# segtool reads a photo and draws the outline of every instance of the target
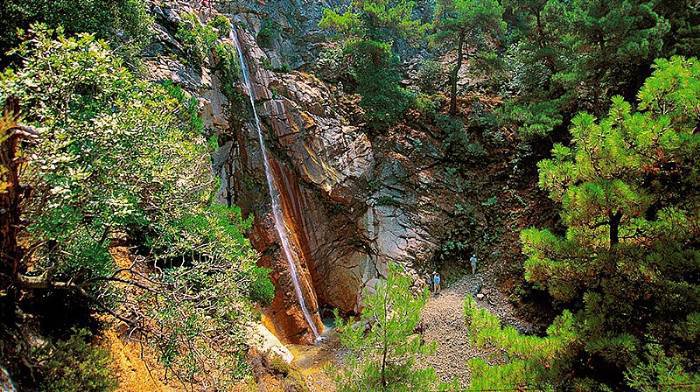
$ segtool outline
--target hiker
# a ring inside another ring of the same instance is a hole
[[[435,270],[433,273],[433,291],[436,296],[441,290],[441,279],[440,274],[438,274]]]
[[[476,272],[477,266],[477,259],[475,255],[476,254],[472,254],[470,261],[472,273],[473,274],[477,273]]]

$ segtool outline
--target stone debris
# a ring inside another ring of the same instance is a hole
[[[468,331],[464,319],[464,313],[463,308],[465,296],[472,295],[474,288],[483,286],[483,290],[488,294],[480,293],[476,294],[477,299],[489,297],[489,301],[479,301],[479,305],[487,309],[499,317],[505,324],[512,325],[520,331],[528,331],[532,329],[528,323],[516,317],[513,307],[504,295],[490,283],[494,279],[487,273],[479,273],[472,275],[467,275],[443,289],[439,296],[432,296],[422,313],[423,338],[428,342],[434,342],[438,344],[436,353],[422,361],[425,366],[432,366],[443,381],[450,381],[456,378],[462,387],[466,387],[470,379],[470,373],[467,363],[469,359],[478,357],[486,359],[496,353],[496,349],[478,349],[470,345]]]

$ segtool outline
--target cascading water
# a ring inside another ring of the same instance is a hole
[[[256,129],[263,159],[265,174],[269,191],[275,227],[281,242],[284,256],[287,260],[295,292],[300,306],[306,321],[311,329],[316,341],[321,340],[319,332],[307,307],[299,279],[298,271],[291,247],[285,224],[280,202],[280,194],[275,184],[267,152],[259,119],[255,105],[255,101],[254,90],[251,83],[247,66],[239,39],[234,26],[230,33],[230,39],[235,43],[240,61],[242,77],[248,94],[253,112]]]

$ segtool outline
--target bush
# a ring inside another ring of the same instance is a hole
[[[439,106],[439,102],[431,96],[426,94],[418,94],[415,100],[414,105],[417,110],[424,115],[433,119],[437,113]]]
[[[335,46],[325,48],[320,52],[319,57],[316,63],[316,74],[322,79],[328,81],[338,81],[342,79],[348,79],[350,71],[349,60],[343,50],[339,45],[333,45]]]
[[[149,42],[152,34],[153,19],[148,13],[146,2],[142,0],[115,0],[111,1],[93,0],[5,0],[0,8],[0,53],[3,54],[20,43],[19,38],[16,33],[18,28],[25,30],[32,24],[42,22],[53,28],[61,26],[67,34],[82,33],[94,33],[97,37],[110,41],[117,50],[118,54],[129,59],[134,59]]]
[[[184,47],[190,63],[195,66],[201,66],[217,40],[223,32],[218,29],[230,29],[230,22],[226,23],[222,21],[223,16],[214,19],[206,24],[202,24],[196,14],[187,12],[182,15],[182,19],[176,33],[176,38],[181,41]]]
[[[41,365],[42,389],[47,391],[58,392],[89,391],[87,392],[109,391],[116,390],[117,382],[110,367],[111,357],[105,349],[93,346],[89,341],[92,335],[87,329],[78,329],[66,340],[60,340],[54,343],[49,343],[36,351],[36,356]]]
[[[417,83],[422,92],[429,94],[435,93],[439,88],[441,86],[444,73],[442,64],[433,60],[423,60],[419,65],[418,70],[416,75],[417,79]]]
[[[279,26],[274,22],[269,19],[264,19],[261,28],[256,37],[256,41],[261,47],[266,48],[271,48],[273,45],[275,37],[279,34]]]
[[[249,295],[250,299],[258,303],[263,307],[268,306],[272,303],[275,295],[275,287],[272,282],[269,275],[271,270],[267,268],[255,266],[252,270],[252,281],[250,287],[250,293]]]
[[[465,158],[473,161],[485,157],[487,154],[486,150],[483,147],[479,142],[474,142],[468,144],[466,148],[466,154]]]

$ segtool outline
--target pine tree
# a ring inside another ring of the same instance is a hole
[[[350,362],[338,373],[337,382],[340,391],[395,391],[418,390],[449,390],[449,386],[438,383],[434,368],[416,368],[416,358],[434,352],[436,346],[424,343],[415,330],[420,320],[421,311],[428,299],[427,290],[416,296],[411,292],[411,279],[403,274],[399,266],[391,263],[386,281],[380,282],[372,293],[367,293],[363,299],[364,308],[359,319],[345,321],[336,315],[336,321],[342,345],[351,350],[352,354],[348,356]]]
[[[506,59],[511,75],[509,83],[514,96],[505,104],[502,117],[506,122],[520,125],[520,134],[527,138],[545,136],[570,120],[569,113],[585,110],[598,116],[605,114],[611,96],[620,95],[631,101],[649,72],[654,59],[663,54],[664,41],[670,28],[668,21],[654,10],[655,1],[634,2],[623,0],[568,1],[558,0],[523,0],[510,3],[511,20],[516,30],[514,40]]]
[[[573,121],[571,146],[555,145],[550,159],[539,162],[540,185],[562,208],[561,216],[567,232],[559,234],[546,229],[527,229],[521,233],[523,251],[528,257],[525,264],[526,279],[536,287],[547,291],[557,305],[567,308],[549,328],[547,337],[522,336],[512,328],[502,328],[496,318],[467,301],[466,314],[472,340],[477,345],[490,344],[503,349],[506,354],[501,365],[491,366],[482,361],[472,361],[472,388],[527,387],[548,390],[591,390],[632,388],[642,390],[657,390],[666,384],[696,382],[700,323],[700,200],[700,135],[697,130],[700,113],[700,61],[675,57],[656,61],[653,74],[639,91],[637,111],[621,97],[615,97],[608,116],[600,120],[587,113],[578,114]]]
[[[376,128],[393,125],[412,102],[412,95],[400,85],[401,76],[396,46],[399,40],[415,41],[424,35],[426,27],[413,17],[414,2],[405,0],[354,0],[343,13],[330,9],[325,9],[319,27],[338,33],[336,38],[343,46],[345,56],[352,66],[352,73],[357,84],[357,91],[362,97],[360,104],[365,112],[365,116],[370,126]]]
[[[497,0],[438,0],[434,24],[437,31],[433,39],[443,45],[447,45],[457,50],[455,62],[450,75],[451,92],[450,99],[450,114],[457,114],[457,84],[459,75],[465,55],[465,45],[469,48],[481,49],[497,37],[506,28],[502,18],[504,10]]]

